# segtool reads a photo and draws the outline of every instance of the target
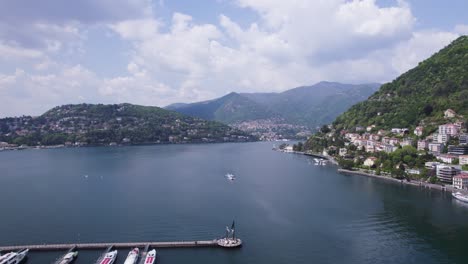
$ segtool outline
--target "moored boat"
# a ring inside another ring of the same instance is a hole
[[[113,250],[115,251],[110,251],[106,253],[105,254],[100,260],[98,263],[101,264],[110,264],[114,263],[115,259],[116,259],[118,252],[117,250]]]
[[[468,203],[468,195],[465,195],[460,192],[455,192],[457,193],[452,193],[452,195],[455,199]]]
[[[154,264],[156,260],[157,253],[155,249],[152,249],[154,250],[149,251],[146,256],[144,263],[145,264]]]
[[[22,262],[26,257],[28,252],[29,252],[29,249],[24,249],[17,252],[11,252],[1,256],[0,259],[0,264],[18,264]]]
[[[67,264],[71,263],[75,260],[78,255],[78,250],[77,252],[76,247],[71,247],[73,248],[70,248],[66,254],[65,254],[54,263],[57,264]]]
[[[137,262],[139,255],[139,249],[137,248],[133,248],[129,253],[124,263],[125,264],[135,264]]]

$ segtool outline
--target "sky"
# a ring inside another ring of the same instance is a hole
[[[468,34],[468,0],[437,1],[433,0],[199,0],[85,0],[75,1],[53,0],[32,1],[24,0],[1,0],[0,5],[0,116],[39,115],[57,105],[76,103],[130,103],[162,107],[175,102],[192,102],[215,98],[231,92],[278,92],[323,81],[333,81],[346,83],[389,82],[462,35]]]

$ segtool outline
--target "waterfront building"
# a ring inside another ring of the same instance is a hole
[[[406,173],[414,175],[419,175],[421,173],[419,169],[406,169],[406,171],[405,169]]]
[[[450,154],[459,155],[463,155],[468,154],[468,146],[449,146],[448,149],[448,153]]]
[[[367,158],[364,162],[364,166],[366,166],[371,167],[375,165],[375,161],[378,159],[375,157],[371,157]]]
[[[453,187],[457,189],[463,189],[467,190],[468,188],[468,173],[462,173],[453,177]]]
[[[460,173],[461,169],[460,170],[459,166],[454,166],[443,164],[438,164],[436,168],[436,174],[438,179],[442,182],[449,183],[451,184],[454,176]]]

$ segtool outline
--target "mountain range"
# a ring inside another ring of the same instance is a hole
[[[185,114],[209,120],[214,120],[235,126],[251,122],[254,122],[260,126],[266,122],[273,125],[286,125],[291,128],[291,132],[296,133],[300,130],[309,129],[313,129],[320,125],[328,123],[332,121],[340,114],[356,103],[366,99],[380,87],[380,84],[373,83],[365,84],[345,84],[333,82],[321,82],[314,85],[299,87],[279,93],[237,93],[233,92],[222,97],[207,101],[187,104],[179,103],[170,105],[164,108]]]

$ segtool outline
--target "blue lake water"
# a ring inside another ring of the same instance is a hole
[[[420,189],[365,177],[340,175],[333,166],[315,166],[309,157],[271,151],[272,143],[241,143],[237,144],[173,145],[10,151],[0,153],[0,245],[89,242],[208,240],[222,236],[226,227],[235,219],[238,235],[244,240],[244,246],[238,250],[208,249],[159,249],[159,263],[296,263],[426,263],[468,263],[468,206],[453,200],[448,193]],[[32,252],[27,263],[49,263],[59,256],[60,252]],[[99,251],[81,251],[76,263],[92,263],[100,255]],[[117,263],[123,263],[128,250],[120,250]],[[232,172],[238,178],[231,183],[223,176]]]

